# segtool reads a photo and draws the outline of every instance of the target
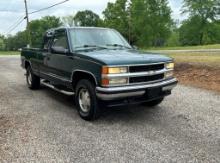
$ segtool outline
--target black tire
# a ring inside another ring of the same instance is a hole
[[[99,118],[100,114],[100,108],[99,110],[98,100],[96,96],[95,85],[89,81],[85,79],[78,81],[76,88],[76,92],[75,99],[78,111],[79,114],[81,118],[87,121],[91,121]]]
[[[32,70],[30,66],[28,66],[26,70],[26,81],[29,88],[33,90],[39,89],[40,85],[40,78],[34,74],[33,74]]]
[[[161,98],[151,101],[143,103],[143,105],[151,107],[154,107],[158,105],[163,102],[164,98]]]

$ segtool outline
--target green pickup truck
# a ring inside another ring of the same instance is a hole
[[[161,103],[166,95],[170,95],[172,90],[177,84],[177,80],[173,77],[174,64],[173,60],[168,57],[156,54],[141,52],[131,46],[123,37],[120,33],[113,29],[88,27],[76,27],[74,28],[61,28],[51,29],[47,31],[43,39],[42,48],[38,49],[30,48],[24,48],[21,53],[21,65],[26,71],[26,78],[27,84],[30,89],[38,89],[41,84],[67,95],[74,95],[79,115],[86,120],[93,120],[99,117],[101,110],[101,106],[105,105],[109,107],[141,103],[147,106],[155,106]]]

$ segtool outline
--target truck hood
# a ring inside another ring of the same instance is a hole
[[[82,52],[80,57],[84,57],[88,59],[91,59],[95,61],[100,62],[103,64],[110,65],[121,65],[140,64],[144,64],[162,62],[167,62],[172,61],[172,59],[168,57],[154,53],[145,52],[141,52],[136,50],[96,50],[92,51]]]

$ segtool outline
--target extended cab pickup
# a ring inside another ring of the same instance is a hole
[[[60,28],[48,30],[44,37],[44,41],[41,49],[24,48],[21,53],[21,57],[22,67],[26,69],[26,78],[27,84],[30,89],[38,89],[41,84],[68,95],[74,95],[79,114],[84,120],[94,120],[100,115],[101,109],[100,105],[104,104],[110,106],[114,106],[137,103],[142,103],[148,106],[153,106],[157,105],[163,101],[164,97],[171,94],[171,90],[176,86],[177,82],[173,75],[174,65],[173,60],[168,57],[156,54],[141,52],[135,49],[115,30],[104,28],[77,27],[75,28]]]

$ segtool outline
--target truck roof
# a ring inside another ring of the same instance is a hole
[[[65,30],[74,29],[109,29],[111,28],[97,27],[84,27],[78,26],[80,27],[64,27],[52,28],[48,30],[47,30],[45,35],[48,37],[52,36],[53,35],[55,31],[65,29]]]

